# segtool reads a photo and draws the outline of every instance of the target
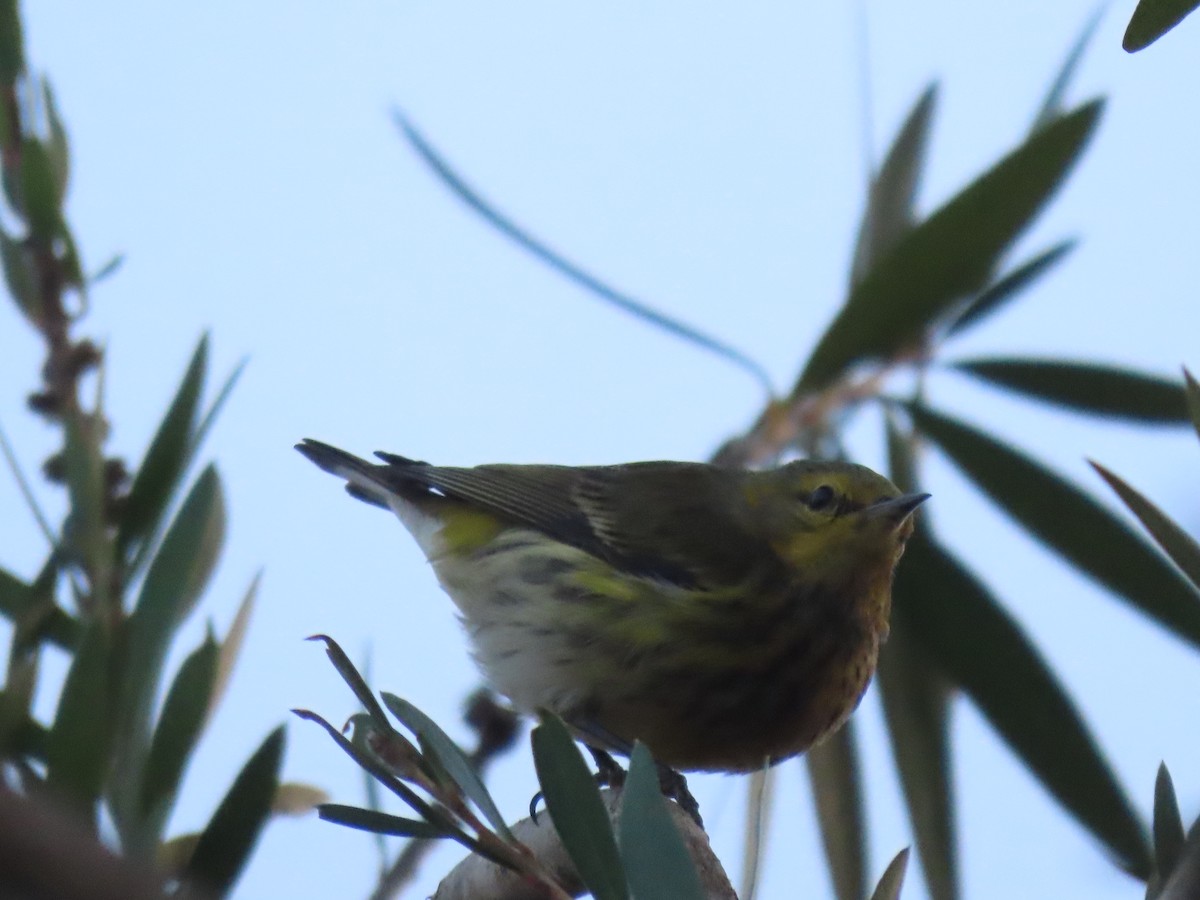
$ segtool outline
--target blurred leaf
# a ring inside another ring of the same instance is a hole
[[[24,58],[23,37],[18,0],[1,0],[0,5],[0,85],[7,87],[12,86],[24,70]],[[4,144],[9,144],[5,139]]]
[[[903,848],[893,859],[889,864],[872,894],[871,900],[898,900],[904,881],[909,854],[909,848]]]
[[[1189,415],[1199,438],[1200,436],[1200,386],[1188,370],[1184,368],[1185,390]]]
[[[287,782],[280,785],[272,802],[271,812],[278,815],[300,816],[308,813],[329,800],[328,793],[322,789],[312,785],[295,782]]]
[[[62,688],[54,721],[47,739],[47,781],[50,788],[85,812],[90,826],[96,828],[95,807],[108,773],[111,760],[113,725],[111,667],[113,663],[110,638],[105,624],[96,619],[87,629],[68,671]]]
[[[41,320],[41,297],[29,252],[24,242],[11,237],[4,228],[0,228],[0,261],[3,265],[3,272],[6,285],[10,294],[16,302],[18,307],[30,322],[37,323]]]
[[[231,891],[258,839],[262,828],[269,816],[272,801],[278,787],[285,741],[284,726],[279,726],[266,739],[241,770],[212,817],[200,835],[195,848],[182,875],[184,881],[201,887],[217,896],[225,896]]]
[[[119,558],[127,561],[136,545],[150,538],[165,514],[167,506],[183,475],[196,416],[196,412],[208,365],[208,336],[204,335],[198,343],[182,381],[160,425],[134,478],[120,522],[117,541]]]
[[[58,538],[47,517],[39,505],[29,482],[3,429],[0,427],[0,448],[25,502],[47,542],[51,547],[58,548]],[[0,237],[4,233],[0,229]]]
[[[1181,637],[1200,647],[1200,595],[1166,559],[1116,516],[1082,491],[1016,450],[960,422],[923,407],[910,408],[917,428],[940,446],[970,479],[1021,525],[1067,561]]]
[[[951,900],[959,896],[955,822],[948,724],[948,691],[944,676],[931,665],[922,647],[916,643],[908,621],[897,616],[893,619],[891,635],[881,651],[876,678],[880,691],[892,747],[930,896],[934,900]]]
[[[663,797],[656,766],[647,748],[638,741],[633,749],[623,794],[619,825],[620,853],[628,880],[630,893],[639,900],[701,900],[705,897],[693,862]]]
[[[1071,814],[1109,848],[1124,868],[1144,879],[1150,871],[1150,856],[1143,829],[1131,805],[1064,689],[1028,638],[971,572],[934,542],[924,528],[917,529],[897,570],[894,592],[895,617],[955,684],[960,686],[1029,769]]]
[[[953,368],[1008,389],[1080,412],[1126,419],[1141,423],[1181,424],[1188,422],[1185,398],[1181,385],[1166,379],[1121,368],[1098,364],[1076,363],[1050,359],[998,358],[963,360],[952,363]]]
[[[0,614],[12,621],[22,617],[36,602],[36,596],[32,587],[0,567]]]
[[[53,90],[48,80],[41,78],[42,96],[48,131],[46,148],[56,185],[59,205],[61,206],[69,185],[70,170],[69,145],[65,128],[59,114]]]
[[[417,736],[426,755],[432,756],[458,787],[480,810],[497,834],[510,841],[516,840],[474,767],[460,748],[433,720],[406,700],[385,691],[381,695],[388,710]]]
[[[1200,545],[1157,507],[1120,478],[1099,464],[1091,462],[1091,464],[1134,513],[1163,549],[1196,586],[1200,588]]]
[[[248,364],[249,359],[243,358],[234,368],[219,389],[213,402],[201,417],[193,436],[189,453],[189,458],[195,454],[204,441]]]
[[[1189,832],[1178,862],[1159,896],[1159,900],[1196,900],[1200,895],[1200,828],[1194,823]]]
[[[1064,105],[1064,97],[1087,48],[1103,16],[1104,6],[1096,9],[1086,23],[1052,83],[1031,127],[1031,131],[1035,132],[1049,124],[1061,115]]]
[[[756,897],[770,822],[770,811],[775,791],[774,767],[766,766],[751,772],[747,791],[747,798],[743,836],[743,853],[741,882],[737,894],[741,900],[752,900]]]
[[[145,824],[140,830],[147,846],[156,846],[161,839],[168,815],[174,808],[183,774],[201,734],[217,668],[218,648],[210,633],[204,641],[182,664],[167,693],[159,719],[154,730],[141,780],[140,809]]]
[[[1070,239],[1056,244],[1000,277],[970,300],[949,326],[946,336],[952,336],[977,324],[1024,291],[1055,267],[1077,246],[1077,241]]]
[[[1154,796],[1153,827],[1155,863],[1153,875],[1148,886],[1147,896],[1152,897],[1157,895],[1176,868],[1183,853],[1186,838],[1173,784],[1165,763],[1160,765],[1156,779]]]
[[[94,421],[72,416],[67,419],[64,455],[70,504],[70,511],[63,540],[88,576],[88,587],[92,593],[91,600],[96,609],[107,612],[111,565],[110,549],[105,524],[105,491],[103,471],[103,456],[93,430]]]
[[[1200,5],[1199,0],[1140,0],[1127,27],[1122,44],[1123,49],[1131,53],[1144,49],[1173,28]]]
[[[773,394],[770,376],[762,366],[745,354],[720,340],[659,312],[639,301],[613,288],[555,251],[502,213],[464,180],[402,112],[393,109],[393,120],[409,144],[446,187],[493,228],[544,264],[577,285],[615,307],[734,364],[754,377],[769,395]]]
[[[937,83],[928,86],[908,114],[869,189],[866,208],[861,221],[851,269],[851,287],[861,281],[875,264],[913,226],[915,197],[926,159],[929,133],[938,92]]]
[[[386,713],[376,697],[348,656],[336,641],[326,635],[319,634],[308,637],[308,641],[321,641],[325,646],[327,655],[340,675],[366,710],[376,728],[384,733],[396,733]]]
[[[36,139],[27,138],[22,141],[20,156],[20,187],[22,204],[21,211],[27,223],[31,238],[40,244],[48,245],[65,231],[60,209],[61,201],[54,164],[47,147]]]
[[[884,358],[920,342],[924,332],[956,303],[985,287],[1002,255],[1033,220],[1065,179],[1087,143],[1102,110],[1102,101],[1093,101],[1042,129],[913,229],[859,282],[811,355],[793,394],[799,394],[825,387],[853,363],[870,358]]]
[[[813,795],[825,853],[836,896],[840,900],[857,900],[867,893],[867,829],[862,795],[861,770],[853,720],[849,720],[843,727],[809,750],[804,756]]]
[[[224,640],[220,642],[217,670],[206,716],[206,721],[212,717],[224,695],[245,638],[262,574],[260,570],[255,576],[240,604]]]
[[[590,771],[561,719],[551,713],[542,713],[540,724],[533,729],[531,736],[535,767],[548,811],[564,847],[575,865],[581,879],[597,900],[625,900],[629,894],[621,861],[606,810]]]
[[[419,838],[443,838],[447,836],[441,828],[428,822],[406,818],[385,813],[337,804],[323,804],[318,807],[319,816],[323,820],[378,834]]]
[[[93,286],[105,280],[110,277],[118,271],[124,263],[125,259],[124,254],[116,254],[91,275],[87,279],[88,284]]]

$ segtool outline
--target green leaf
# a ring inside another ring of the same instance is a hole
[[[1051,123],[1062,114],[1064,97],[1088,46],[1103,16],[1104,8],[1099,6],[1089,18],[1076,41],[1073,45],[1051,85],[1034,119],[1030,131],[1036,131]]]
[[[894,589],[895,618],[953,682],[964,690],[1004,740],[1057,800],[1114,854],[1124,868],[1144,879],[1150,872],[1150,856],[1143,829],[1131,805],[1064,689],[1031,642],[975,576],[929,537],[925,528],[918,528],[897,571]]]
[[[730,362],[755,378],[769,395],[773,394],[770,376],[763,366],[732,346],[685,323],[667,316],[636,299],[615,289],[554,250],[501,212],[458,174],[432,145],[399,110],[393,110],[393,120],[409,144],[445,186],[488,224],[539,261],[585,290],[614,307]]]
[[[42,94],[48,129],[47,150],[57,190],[60,206],[66,195],[69,183],[70,173],[69,144],[66,130],[59,114],[54,93],[48,79],[41,78]]]
[[[1181,385],[1166,379],[1112,366],[1047,359],[1011,358],[958,360],[950,365],[958,370],[1019,393],[1080,412],[1129,420],[1140,423],[1179,424],[1188,422],[1185,398]]]
[[[197,409],[207,369],[209,340],[206,334],[198,343],[182,381],[160,425],[134,478],[120,522],[117,542],[120,559],[129,560],[137,546],[151,537],[165,514],[166,509],[183,476],[195,423]]]
[[[1074,566],[1182,638],[1200,647],[1200,595],[1184,577],[1134,530],[1085,493],[1020,452],[960,422],[923,407],[909,409],[919,430],[942,447],[961,470],[1023,527]]]
[[[1196,587],[1200,588],[1200,545],[1156,506],[1116,475],[1097,463],[1089,462],[1093,467],[1115,491],[1151,534],[1159,545],[1171,558]]]
[[[1002,255],[1031,223],[1065,179],[1085,147],[1101,113],[1103,102],[1093,101],[1032,135],[1020,146],[911,231],[858,284],[812,354],[796,386],[795,395],[825,387],[853,363],[872,358],[886,358],[918,344],[929,327],[956,304],[985,287]]]
[[[1149,886],[1148,896],[1153,896],[1170,877],[1183,854],[1186,838],[1172,780],[1165,764],[1160,764],[1156,779],[1154,796],[1153,827],[1155,860],[1154,873]]]
[[[936,83],[928,86],[908,114],[869,189],[867,203],[860,226],[851,271],[851,286],[857,284],[912,226],[915,197],[926,159],[929,134],[937,97],[937,87]]]
[[[867,829],[863,801],[861,766],[852,720],[804,755],[821,831],[823,845],[836,896],[840,900],[855,900],[865,895],[867,886]]]
[[[565,849],[576,867],[581,879],[597,900],[624,900],[630,896],[616,843],[605,807],[591,773],[561,719],[551,713],[542,713],[540,724],[533,729],[531,736],[535,767],[549,814]]]
[[[251,853],[270,814],[272,800],[278,786],[285,741],[284,726],[279,726],[266,739],[245,764],[201,834],[182,876],[185,882],[197,885],[217,896],[227,895],[233,887]]]
[[[1200,827],[1193,823],[1178,862],[1159,896],[1159,900],[1195,900],[1200,894]]]
[[[892,747],[930,896],[934,900],[952,900],[959,895],[953,790],[948,727],[948,688],[944,676],[931,662],[910,631],[910,622],[897,616],[893,620],[890,638],[881,650],[876,679],[879,686]]]
[[[18,0],[3,0],[0,4],[0,84],[7,88],[13,86],[18,78],[24,70],[25,63],[24,58],[23,37]],[[9,142],[5,140],[3,145],[8,146]]]
[[[72,415],[66,422],[66,440],[64,454],[70,505],[69,519],[65,529],[64,539],[74,558],[86,571],[93,604],[99,610],[107,612],[111,565],[111,547],[106,531],[105,501],[106,495],[103,471],[104,461],[98,439],[94,432],[95,421]]]
[[[27,584],[0,567],[0,615],[10,620],[16,626],[18,637],[14,637],[15,647],[34,646],[43,639],[71,652],[78,646],[85,626],[54,603],[53,594],[34,585]]]
[[[431,839],[448,837],[445,831],[439,827],[430,823],[371,810],[337,804],[321,804],[318,808],[319,817],[323,820],[382,835],[387,835]]]
[[[122,813],[134,814],[136,799],[135,791],[149,736],[149,725],[167,651],[176,632],[194,606],[212,574],[223,541],[225,525],[224,505],[219,477],[211,464],[199,477],[168,530],[148,570],[135,607],[126,624],[127,630],[125,679],[121,699],[121,731],[123,742],[120,763],[120,776],[114,784]],[[126,825],[133,824],[118,813],[118,819]]]
[[[952,336],[981,322],[1031,286],[1060,262],[1077,247],[1077,241],[1072,239],[1060,242],[1016,267],[981,291],[965,305],[947,330],[947,336]]]
[[[238,608],[230,627],[220,645],[217,668],[206,717],[206,722],[213,715],[223,696],[240,652],[253,610],[258,588],[261,582],[262,572],[256,574]]]
[[[219,649],[211,635],[183,662],[168,691],[151,742],[143,774],[140,795],[140,810],[147,824],[141,831],[150,839],[147,846],[156,846],[161,839],[167,818],[175,804],[183,774],[202,732],[216,673]]]
[[[60,209],[61,201],[54,163],[48,148],[36,139],[27,138],[22,141],[20,159],[20,171],[21,211],[27,223],[31,239],[40,244],[48,244],[65,232]]]
[[[1144,49],[1173,28],[1200,5],[1196,0],[1140,0],[1127,27],[1122,44],[1123,49],[1131,53]]]
[[[909,848],[903,848],[889,864],[872,894],[871,900],[899,900],[905,876],[909,853]]]
[[[1199,438],[1200,436],[1200,385],[1193,377],[1186,367],[1183,371],[1185,382],[1185,391],[1189,415]]]
[[[60,694],[56,715],[47,739],[47,781],[50,788],[85,812],[94,828],[96,805],[110,768],[114,719],[112,707],[112,652],[110,636],[103,622],[96,620],[88,628],[70,666]]]
[[[376,728],[385,733],[395,733],[395,730],[378,700],[348,656],[336,641],[326,635],[318,635],[309,636],[308,641],[321,641],[325,646],[327,655],[340,675],[366,710]]]
[[[407,701],[384,691],[381,696],[388,710],[417,736],[425,754],[434,758],[440,766],[463,792],[477,807],[500,836],[511,841],[515,839],[473,765],[454,741],[427,715]]]
[[[639,742],[634,746],[623,794],[619,826],[620,852],[632,895],[639,900],[701,900],[705,897],[693,862],[663,797],[655,763],[646,747]]]
[[[6,287],[16,302],[18,307],[30,322],[39,323],[41,318],[41,296],[29,251],[24,242],[17,240],[9,235],[6,230],[0,227],[0,260],[2,264]]]

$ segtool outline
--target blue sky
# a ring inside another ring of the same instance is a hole
[[[96,289],[82,331],[105,342],[113,452],[139,459],[201,331],[211,329],[217,375],[249,355],[251,364],[206,449],[223,474],[231,516],[227,552],[205,609],[223,631],[254,572],[266,569],[257,614],[233,688],[191,768],[175,830],[199,827],[243,760],[290,707],[307,706],[339,721],[354,703],[307,634],[329,632],[354,653],[372,649],[375,683],[413,701],[454,731],[459,701],[478,683],[450,605],[399,524],[351,500],[290,449],[308,435],[363,453],[382,448],[445,463],[701,459],[756,416],[762,394],[744,374],[599,304],[507,244],[447,195],[394,133],[388,109],[399,104],[463,173],[521,222],[620,287],[745,349],[785,388],[841,301],[867,167],[927,82],[943,84],[921,207],[929,210],[1016,142],[1092,7],[1088,2],[867,4],[870,111],[863,113],[860,4],[645,4],[217,3],[202,5],[26,3],[28,56],[52,79],[73,142],[70,218],[90,270],[124,252],[123,269]],[[1105,359],[1168,373],[1195,366],[1200,120],[1195,114],[1195,22],[1133,58],[1118,48],[1131,2],[1110,8],[1071,93],[1076,102],[1104,92],[1112,99],[1095,143],[1066,191],[1022,246],[1028,252],[1077,234],[1082,248],[1032,295],[962,341],[948,356],[1018,353]],[[1200,811],[1198,656],[1050,560],[933,453],[928,460],[929,511],[940,533],[991,582],[1056,665],[1144,813],[1160,759],[1172,766],[1185,816]],[[1141,895],[1025,773],[973,710],[960,702],[954,720],[964,883],[970,897]],[[1186,433],[1126,429],[1048,412],[942,373],[931,380],[932,401],[1001,432],[1101,494],[1084,456],[1104,462],[1193,526],[1199,447]],[[375,876],[369,839],[308,818],[272,826],[238,895],[362,896]],[[781,771],[763,897],[829,894],[801,768]],[[31,468],[54,448],[56,436],[24,411],[41,350],[9,304],[0,307],[0,421]],[[875,872],[910,839],[873,691],[858,714],[866,747]],[[315,728],[291,722],[286,773],[352,803],[362,795],[356,771]],[[743,780],[713,776],[697,787],[720,856],[738,872]],[[0,505],[8,522],[0,565],[29,576],[45,553],[9,479],[0,477]],[[524,745],[491,778],[504,811],[517,818],[536,787]],[[860,460],[880,464],[878,425],[867,415],[851,432]],[[459,855],[453,846],[430,861],[420,897]],[[46,487],[45,506],[60,513],[63,499]],[[199,616],[180,649],[200,641]],[[904,896],[925,895],[915,877]]]

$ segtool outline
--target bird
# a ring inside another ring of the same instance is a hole
[[[881,643],[887,638],[893,573],[913,528],[913,513],[930,495],[901,492],[890,480],[864,466],[844,461],[796,460],[771,469],[741,470],[700,463],[658,461],[592,466],[491,464],[468,467],[439,466],[380,451],[376,463],[308,438],[295,448],[322,469],[344,480],[351,496],[395,513],[420,547],[459,613],[484,676],[523,713],[557,713],[590,749],[626,755],[641,740],[660,764],[676,771],[748,772],[801,754],[842,725],[859,703],[874,672]]]

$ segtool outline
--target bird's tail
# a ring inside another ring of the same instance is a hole
[[[325,443],[311,439],[305,439],[294,447],[303,455],[322,469],[346,481],[346,489],[353,497],[382,508],[391,509],[388,498],[399,493],[396,475],[396,470],[404,464],[417,465],[414,461],[394,456],[389,461],[390,465],[376,464]]]

